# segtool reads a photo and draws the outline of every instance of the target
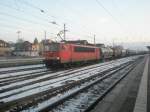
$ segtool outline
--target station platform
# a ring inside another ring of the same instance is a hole
[[[134,108],[134,112],[147,112],[147,88],[148,88],[147,84],[148,80],[147,81],[148,77],[148,71],[149,57],[148,57],[145,65],[144,70],[140,84],[139,91],[138,89],[138,94],[136,100]]]
[[[123,80],[108,94],[106,96],[103,100],[99,102],[91,112],[150,112],[150,56],[148,55],[147,55]]]

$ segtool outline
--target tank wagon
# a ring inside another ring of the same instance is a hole
[[[113,50],[109,47],[100,47],[99,49],[100,51],[102,61],[104,59],[112,59],[113,57]]]
[[[127,50],[126,49],[122,49],[121,57],[126,57],[127,55]]]
[[[122,57],[122,50],[124,49],[120,46],[114,46],[113,48],[112,46],[113,52],[113,57],[114,59]]]
[[[134,50],[127,49],[126,51],[126,55],[129,56],[136,55],[138,53]]]

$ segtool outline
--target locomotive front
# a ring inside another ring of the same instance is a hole
[[[50,44],[46,44],[44,47],[44,54],[43,52],[44,59],[44,63],[45,63],[47,67],[57,64],[61,63],[60,62],[60,58],[59,54],[60,48],[60,43],[48,43]]]

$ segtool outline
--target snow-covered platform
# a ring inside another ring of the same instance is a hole
[[[148,68],[149,61],[149,57],[148,57],[145,65],[144,70],[141,81],[139,89],[137,98],[136,99],[135,107],[134,108],[134,112],[147,112],[147,89],[148,85],[147,87],[148,75],[148,70],[149,66]]]
[[[148,107],[149,102],[150,90],[147,88],[150,87],[150,73],[150,57],[148,54],[132,71],[128,74],[126,78],[125,78],[108,94],[106,96],[103,100],[96,105],[96,107],[90,112],[148,112],[149,106]]]

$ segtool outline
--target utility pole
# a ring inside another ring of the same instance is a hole
[[[96,45],[95,38],[95,33],[94,36],[94,45]]]
[[[46,44],[46,31],[44,31],[44,36],[45,42]]]
[[[19,41],[21,31],[17,31],[16,33],[18,34],[18,39]]]
[[[46,38],[46,31],[44,31],[44,37],[43,50],[43,54],[45,50]]]
[[[113,49],[115,45],[114,44],[114,40],[113,38],[113,44],[112,42],[113,45]]]
[[[64,24],[64,42],[66,39],[66,24]]]

